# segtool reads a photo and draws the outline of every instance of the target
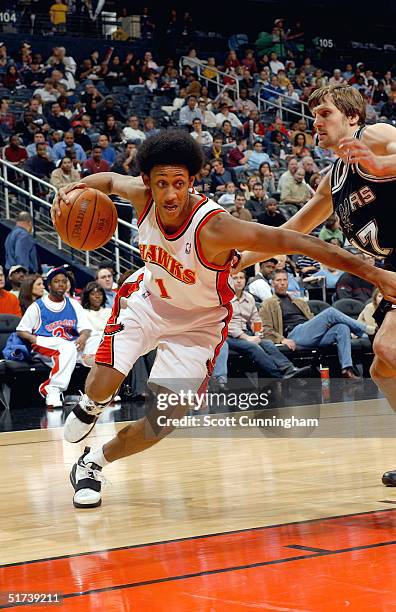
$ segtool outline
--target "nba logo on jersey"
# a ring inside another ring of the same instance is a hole
[[[185,252],[186,254],[190,254],[191,252],[191,244],[192,243],[188,242],[186,244]]]

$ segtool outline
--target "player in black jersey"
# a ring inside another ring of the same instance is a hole
[[[396,271],[396,233],[394,227],[394,203],[396,199],[396,128],[384,123],[365,126],[365,101],[356,89],[347,85],[333,85],[317,89],[310,95],[309,106],[315,119],[314,126],[317,132],[319,146],[325,149],[332,149],[339,158],[320,184],[315,194],[300,211],[281,227],[308,233],[324,221],[335,211],[339,216],[342,229],[349,241],[361,250],[384,259],[386,268]],[[392,407],[396,412],[396,306],[389,301],[383,299],[374,315],[379,327],[373,343],[374,358],[370,373],[373,379],[386,396]],[[273,253],[243,253],[239,267],[243,268],[266,259]],[[383,482],[390,486],[396,486],[396,470],[384,473]]]

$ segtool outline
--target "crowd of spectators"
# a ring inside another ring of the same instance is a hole
[[[289,48],[283,58],[274,51],[264,55],[248,49],[200,60],[196,49],[191,49],[182,71],[178,71],[176,57],[161,61],[148,50],[138,57],[126,47],[124,54],[92,52],[89,56],[77,62],[64,47],[54,47],[48,59],[24,42],[15,57],[11,57],[4,42],[0,42],[0,126],[1,154],[4,159],[59,188],[86,175],[110,170],[137,177],[136,151],[141,142],[160,128],[178,127],[187,130],[202,147],[206,160],[194,183],[195,189],[219,202],[231,214],[243,220],[278,227],[299,210],[310,198],[334,160],[332,152],[317,148],[309,115],[300,118],[286,110],[298,110],[314,89],[328,83],[348,83],[359,90],[368,102],[368,121],[396,121],[396,84],[390,72],[375,74],[361,63],[337,68],[329,73],[314,65],[310,58],[295,56]],[[293,298],[306,297],[308,289],[319,284],[334,293],[334,299],[351,297],[365,304],[370,302],[374,288],[357,278],[323,266],[303,256],[291,259],[279,256],[261,264],[260,272],[248,280],[247,288],[259,307],[275,293],[271,278],[274,268],[287,272],[287,289]],[[45,291],[31,236],[31,218],[24,212],[6,243],[7,258],[0,275],[0,312],[21,313]],[[100,314],[92,315],[100,328],[114,299],[113,271],[105,267],[97,271],[96,280],[82,290],[82,307]],[[325,241],[350,249],[335,214],[314,232]],[[228,74],[229,89],[219,91],[213,81],[218,68]],[[282,103],[283,115],[279,112],[279,95],[285,96]],[[231,87],[238,81],[239,98]],[[13,293],[3,289],[7,280]]]

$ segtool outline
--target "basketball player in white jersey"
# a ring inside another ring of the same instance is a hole
[[[365,101],[356,89],[347,85],[333,85],[314,90],[308,103],[315,118],[314,125],[318,135],[320,147],[333,150],[339,158],[321,183],[315,194],[299,212],[284,224],[283,228],[308,233],[328,218],[333,212],[337,212],[343,232],[354,246],[376,257],[385,259],[385,267],[396,272],[396,233],[394,223],[395,216],[394,203],[396,199],[396,127],[382,123],[365,126]],[[373,379],[387,398],[392,408],[396,412],[396,309],[393,303],[384,298],[373,315],[379,327],[373,343],[374,358],[370,372]],[[262,253],[243,253],[239,267],[243,268],[263,260],[274,253],[263,244]],[[389,486],[396,486],[396,470],[383,474],[383,483]]]
[[[241,221],[228,214],[222,207],[202,196],[191,193],[194,177],[204,163],[200,146],[185,132],[168,130],[149,138],[139,148],[138,157],[142,178],[135,178],[109,173],[101,173],[87,177],[83,183],[72,184],[59,192],[52,209],[53,219],[59,212],[59,199],[68,204],[67,192],[78,187],[94,187],[106,194],[116,194],[132,202],[138,215],[140,250],[146,269],[120,288],[93,367],[87,379],[84,397],[68,416],[65,426],[65,439],[76,443],[88,435],[101,412],[116,392],[139,356],[157,347],[157,356],[150,375],[149,384],[156,393],[190,391],[198,394],[203,389],[213,369],[215,359],[227,335],[227,325],[232,313],[230,302],[234,293],[228,281],[229,271],[235,248],[259,251],[264,243],[269,251],[285,253],[303,253],[322,262],[359,275],[378,286],[382,294],[396,302],[396,277],[389,272],[375,270],[340,248],[298,233]],[[161,412],[155,404],[147,416],[125,427],[109,442],[95,450],[87,449],[72,469],[71,481],[75,491],[73,502],[76,507],[87,508],[101,504],[101,471],[108,463],[147,449],[172,431],[172,427],[157,428],[159,416],[181,417],[187,410],[181,404]]]

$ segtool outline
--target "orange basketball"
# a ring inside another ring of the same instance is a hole
[[[70,204],[65,204],[62,200],[60,204],[61,215],[56,218],[55,227],[62,240],[73,248],[88,251],[96,249],[106,244],[114,234],[117,224],[117,214],[116,207],[108,196],[93,188],[75,189],[67,194]]]

